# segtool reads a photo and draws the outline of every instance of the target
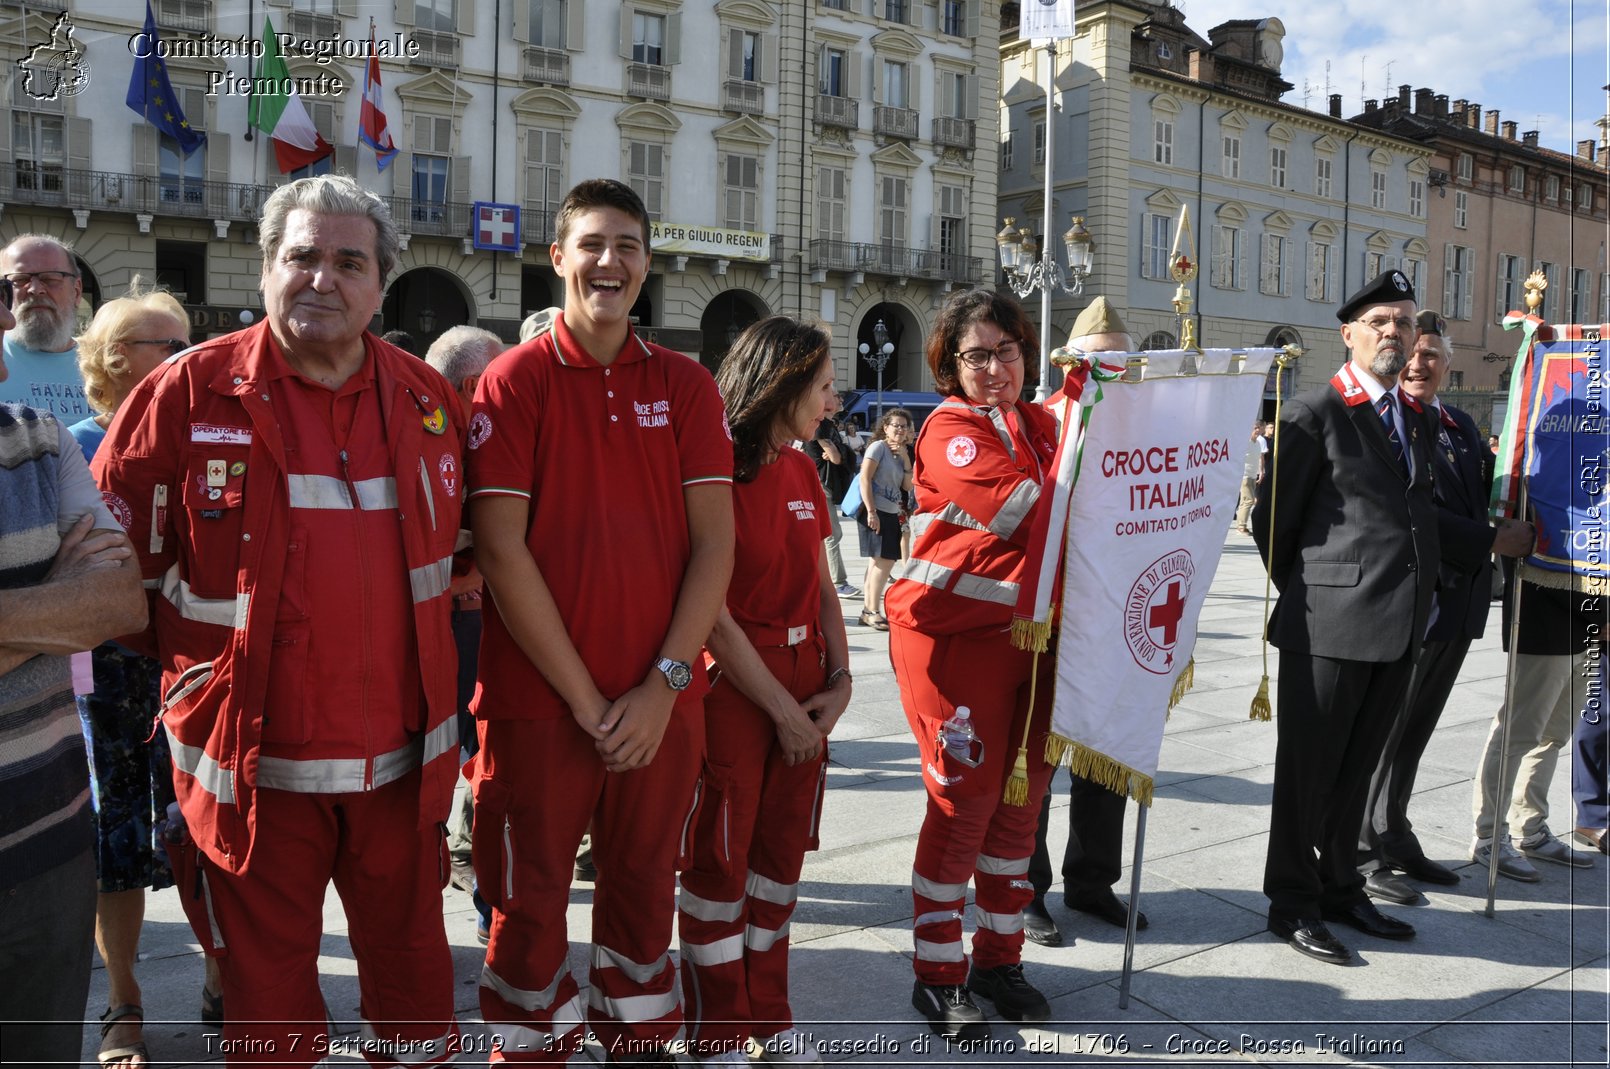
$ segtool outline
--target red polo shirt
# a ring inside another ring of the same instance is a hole
[[[703,482],[731,483],[733,457],[721,401],[711,375],[695,361],[632,336],[607,368],[591,358],[569,333],[560,314],[548,331],[496,358],[480,380],[469,431],[468,476],[469,498],[496,493],[530,499],[528,547],[552,594],[573,643],[603,696],[612,701],[644,680],[659,655],[683,581],[691,549],[683,489]],[[486,600],[475,714],[482,719],[548,719],[569,715],[568,707],[509,635],[493,599]],[[699,699],[707,688],[700,672],[678,701]]]
[[[727,597],[728,609],[739,624],[787,627],[816,623],[820,615],[819,561],[825,539],[831,532],[827,503],[814,463],[798,450],[785,446],[774,463],[762,464],[754,481],[735,484],[733,493],[736,534],[734,570]]]
[[[271,340],[272,371],[266,381],[275,411],[281,415],[291,521],[264,711],[263,754],[269,757],[370,758],[400,748],[425,725],[419,673],[414,657],[413,604],[398,512],[393,461],[389,453],[372,356],[339,388],[332,390],[293,371]]]

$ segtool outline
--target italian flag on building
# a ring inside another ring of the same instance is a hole
[[[280,173],[289,173],[332,155],[335,149],[321,137],[302,102],[280,51],[271,19],[266,18],[263,39],[263,57],[249,105],[249,124],[270,135]]]

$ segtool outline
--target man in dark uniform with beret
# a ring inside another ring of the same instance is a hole
[[[1381,938],[1408,939],[1414,928],[1379,912],[1369,899],[1355,861],[1368,785],[1411,677],[1414,658],[1425,632],[1439,560],[1430,448],[1435,431],[1423,406],[1397,389],[1397,378],[1416,339],[1415,296],[1407,276],[1391,270],[1374,279],[1345,302],[1337,313],[1349,359],[1328,383],[1286,402],[1279,416],[1270,476],[1261,483],[1252,518],[1255,541],[1280,595],[1267,627],[1270,640],[1280,651],[1276,761],[1264,890],[1270,901],[1268,929],[1304,954],[1332,963],[1348,962],[1352,954],[1327,928],[1326,921],[1342,923]]]

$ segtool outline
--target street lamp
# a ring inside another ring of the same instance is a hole
[[[1037,290],[1058,291],[1077,296],[1082,293],[1083,285],[1091,272],[1095,244],[1082,216],[1074,215],[1069,229],[1061,235],[1068,265],[1066,278],[1050,247],[1037,259],[1038,245],[1029,229],[1014,229],[1014,217],[1007,217],[1003,228],[996,237],[1001,264],[1006,274],[1008,285],[1019,298],[1025,298]]]
[[[436,322],[436,313],[427,305],[418,310],[416,317],[419,329],[424,334],[431,334]]]
[[[883,411],[884,371],[895,350],[884,322],[879,318],[873,328],[874,345],[870,346],[864,341],[857,346],[863,361],[877,372],[877,419],[881,421]]]

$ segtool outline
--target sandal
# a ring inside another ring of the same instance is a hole
[[[133,1043],[109,1048],[105,1046],[109,1032],[119,1023],[129,1018],[138,1018],[143,1028],[144,1019],[142,1006],[136,1004],[125,1004],[109,1008],[100,1018],[102,1023],[100,1031],[103,1045],[97,1054],[98,1062],[104,1066],[128,1062],[138,1059],[145,1065],[150,1065],[150,1058],[143,1039]]]
[[[222,992],[213,992],[204,986],[201,996],[201,1021],[208,1024],[222,1024],[224,1020],[224,1002]]]
[[[864,610],[860,613],[859,620],[860,625],[872,628],[881,631],[889,631],[889,626],[887,619],[882,615],[868,610]]]

